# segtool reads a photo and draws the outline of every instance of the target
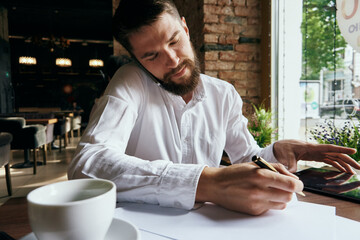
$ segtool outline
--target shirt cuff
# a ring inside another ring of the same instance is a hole
[[[167,168],[164,176],[161,181],[158,196],[158,201],[160,206],[180,208],[190,210],[194,207],[196,195],[197,186],[199,181],[200,176],[205,166],[206,165],[184,164],[169,164]]]
[[[275,157],[273,151],[273,149],[274,143],[271,144],[262,149],[261,150],[259,155],[268,162],[274,163],[278,163],[278,161]]]

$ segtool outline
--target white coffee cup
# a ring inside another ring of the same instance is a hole
[[[27,197],[28,205],[28,214],[31,227],[38,240],[99,240],[104,238],[113,218],[116,204],[116,187],[114,183],[110,181],[101,179],[80,179],[76,180],[72,180],[46,185],[36,189],[29,193]]]

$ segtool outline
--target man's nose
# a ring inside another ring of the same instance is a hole
[[[178,66],[180,58],[179,60],[179,58],[176,53],[176,51],[170,49],[166,51],[165,58],[165,63],[168,68],[176,68]]]

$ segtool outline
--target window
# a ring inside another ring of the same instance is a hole
[[[341,126],[350,119],[360,115],[359,105],[360,93],[360,56],[344,39],[341,34],[336,21],[336,0],[309,0],[297,1],[273,0],[272,19],[272,61],[273,65],[272,70],[272,108],[276,110],[276,120],[280,139],[294,138],[311,141],[310,130],[315,128],[329,119],[336,119],[337,126]]]

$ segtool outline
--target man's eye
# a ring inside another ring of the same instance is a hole
[[[157,58],[158,54],[157,53],[155,54],[150,58],[148,58],[148,61],[153,61]]]
[[[178,43],[180,39],[176,39],[176,40],[171,42],[170,45],[174,45]]]

